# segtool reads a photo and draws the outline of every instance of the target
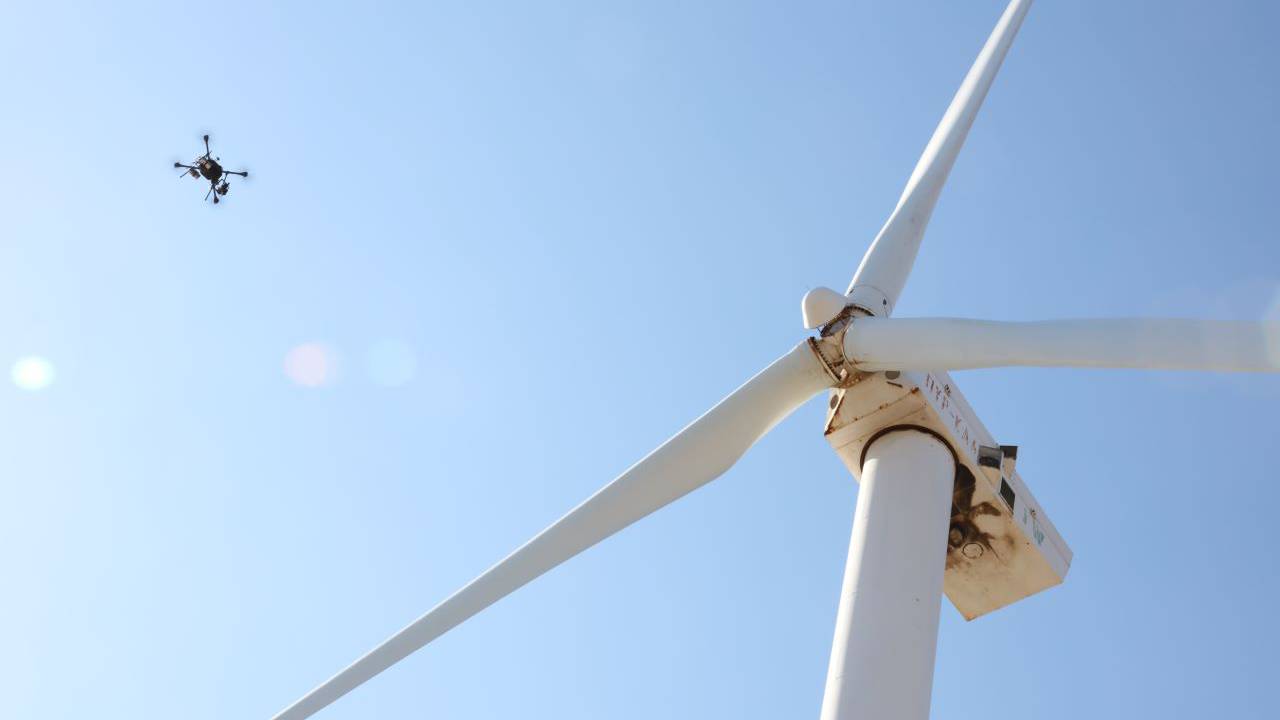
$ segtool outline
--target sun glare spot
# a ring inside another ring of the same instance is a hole
[[[285,356],[283,366],[285,375],[295,384],[305,387],[319,387],[331,384],[336,380],[337,370],[337,358],[333,350],[324,344],[316,342],[307,342],[294,347]]]
[[[39,391],[45,389],[54,381],[55,373],[53,365],[46,359],[36,356],[28,356],[19,359],[14,364],[11,371],[11,379],[18,388],[28,391]]]

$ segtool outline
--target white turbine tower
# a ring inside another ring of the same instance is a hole
[[[944,593],[969,620],[1063,581],[1072,554],[1015,470],[1016,448],[996,444],[945,371],[954,369],[1024,366],[1190,369],[1235,372],[1280,372],[1280,328],[1261,324],[1175,320],[1063,320],[1034,323],[1005,323],[955,319],[890,319],[941,190],[985,96],[1032,2],[1012,0],[961,86],[915,168],[898,203],[862,261],[846,294],[822,288],[809,292],[801,303],[806,328],[818,330],[579,506],[418,619],[275,716],[275,720],[300,720],[313,714],[480,611],[573,556],[725,473],[762,435],[824,389],[832,393],[824,435],[861,484],[821,714],[823,720],[917,720],[928,717],[941,597]]]

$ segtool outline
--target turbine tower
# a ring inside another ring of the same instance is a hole
[[[470,617],[568,559],[723,474],[762,436],[816,394],[830,394],[824,436],[860,484],[821,714],[823,720],[922,720],[928,716],[941,601],[944,594],[970,620],[1064,581],[1073,554],[1016,470],[1017,447],[998,444],[965,400],[947,370],[1016,366],[1184,369],[1235,372],[1280,372],[1280,328],[1261,324],[1167,319],[1085,320],[1009,323],[943,318],[891,319],[940,193],[982,103],[1032,2],[1011,0],[926,147],[890,217],[871,244],[845,293],[819,287],[802,298],[804,327],[817,331],[552,525],[418,619],[275,716],[275,720],[305,719]]]

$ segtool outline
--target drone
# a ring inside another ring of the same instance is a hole
[[[244,178],[248,177],[248,171],[233,171],[225,170],[220,164],[220,157],[212,157],[209,145],[209,135],[205,134],[203,140],[207,151],[187,165],[176,161],[173,167],[185,169],[179,177],[189,175],[195,178],[203,177],[210,182],[210,188],[205,197],[207,201],[212,194],[214,204],[219,202],[221,196],[225,196],[229,191],[229,183],[227,178],[232,175],[238,175]]]

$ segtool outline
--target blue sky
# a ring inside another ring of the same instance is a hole
[[[801,338],[799,298],[814,285],[844,287],[1001,9],[1000,0],[889,3],[81,3],[10,6],[0,30],[0,58],[7,70],[0,133],[0,367],[37,354],[58,370],[42,392],[0,387],[0,558],[8,582],[0,598],[0,715],[15,718],[266,718],[441,599],[607,481]],[[897,314],[1021,319],[1152,314],[1247,318],[1280,312],[1280,246],[1275,229],[1280,8],[1265,2],[1043,2],[1033,8],[945,190]],[[1108,371],[1002,370],[957,373],[959,385],[1000,441],[1020,445],[1019,469],[1076,554],[1066,584],[969,624],[943,603],[933,718],[1270,717],[1280,631],[1273,536],[1280,378]],[[326,711],[325,718],[812,718],[817,716],[857,487],[821,438],[822,403],[816,400],[767,437],[728,476],[586,553],[464,625]],[[216,209],[168,166],[194,156],[203,131],[228,164],[253,171]],[[295,385],[282,370],[286,353],[319,343],[337,367],[320,388]],[[414,376],[389,388],[367,372],[367,353],[411,349]]]

